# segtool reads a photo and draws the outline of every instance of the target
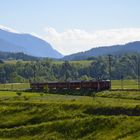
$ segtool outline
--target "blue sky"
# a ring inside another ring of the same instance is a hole
[[[140,23],[140,0],[0,0],[0,25],[12,28],[20,32],[34,33],[40,36],[48,41],[52,44],[54,48],[60,51],[64,54],[67,54],[80,51],[89,49],[96,46],[105,45],[110,45],[104,41],[105,42],[100,44],[98,39],[96,43],[91,41],[88,45],[88,39],[98,34],[106,35],[100,32],[112,33],[112,32],[117,30],[117,33],[125,29],[126,34],[131,28],[131,33],[134,28],[134,33],[139,33]],[[85,42],[75,42],[74,40],[74,36],[79,36],[78,40],[80,40],[80,35],[84,36],[87,40],[87,47]],[[121,43],[125,43],[122,41],[116,41],[110,44]],[[73,42],[67,46],[67,41]],[[139,39],[137,36],[133,40]],[[62,41],[63,37],[65,39],[63,43]],[[130,40],[126,40],[127,43]],[[69,36],[71,40],[68,39]],[[84,45],[80,45],[83,43]],[[106,41],[109,42],[109,40]]]

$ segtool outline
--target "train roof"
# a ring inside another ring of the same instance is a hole
[[[84,81],[77,80],[73,81],[65,81],[67,82],[63,81],[56,81],[42,82],[34,82],[30,84],[49,84],[62,83],[73,83],[86,82],[84,83],[89,82],[97,82],[96,80]],[[111,82],[108,80],[101,80],[99,82]]]

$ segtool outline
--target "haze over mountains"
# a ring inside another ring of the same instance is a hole
[[[6,52],[19,53],[20,55],[22,54],[18,52],[21,52],[25,54],[37,57],[42,57],[57,58],[59,59],[63,57],[63,61],[64,60],[82,60],[86,59],[90,57],[96,57],[104,55],[112,54],[117,55],[132,52],[140,52],[140,41],[133,42],[122,45],[117,45],[100,47],[94,48],[84,52],[81,52],[66,56],[62,57],[64,56],[63,55],[54,49],[52,47],[49,43],[35,36],[28,34],[23,34],[16,32],[3,29],[0,28],[0,52]],[[11,56],[11,55],[12,54],[8,55]],[[17,55],[16,56],[17,58]]]
[[[29,55],[39,57],[44,57],[57,58],[61,58],[62,56],[63,55],[54,49],[52,47],[49,43],[35,36],[28,34],[24,34],[8,31],[9,30],[0,29],[0,51],[7,52],[22,52]]]

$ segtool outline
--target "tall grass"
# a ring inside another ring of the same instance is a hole
[[[132,95],[139,96],[140,92],[129,92],[131,93],[123,92],[112,92],[108,91],[99,93],[93,97],[81,96],[59,95],[51,94],[45,94],[41,96],[37,93],[24,93],[24,91],[20,97],[14,92],[6,91],[8,92],[2,92],[1,90],[0,95],[0,139],[8,139],[13,140],[17,139],[22,140],[39,140],[43,139],[48,140],[52,139],[53,140],[94,140],[92,139],[98,140],[103,139],[103,140],[134,139],[140,139],[140,102],[139,100],[134,100]],[[24,99],[24,96],[28,97],[28,101]],[[115,98],[115,93],[120,95]],[[120,98],[125,97],[127,98]]]

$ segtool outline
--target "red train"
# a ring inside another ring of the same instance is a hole
[[[50,90],[65,89],[72,89],[76,90],[81,89],[86,89],[96,91],[106,90],[110,89],[111,86],[110,81],[72,81],[68,82],[55,82],[39,83],[30,83],[30,88],[33,90],[43,91],[47,86]]]

